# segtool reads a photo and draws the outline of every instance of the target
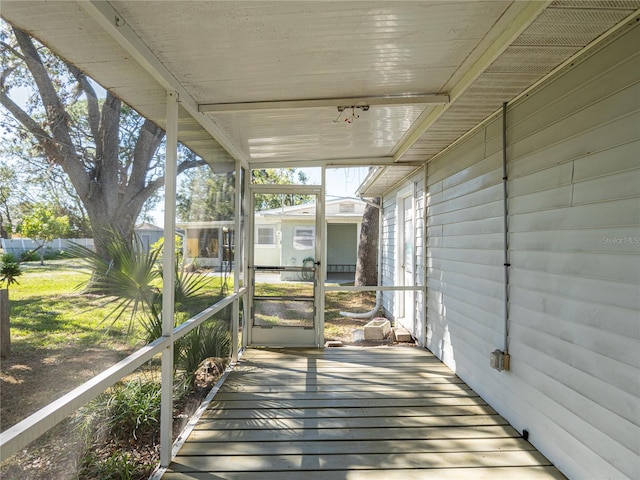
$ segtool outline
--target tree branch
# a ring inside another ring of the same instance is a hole
[[[6,90],[5,85],[6,79],[18,68],[17,65],[15,65],[11,67],[7,67],[1,72],[0,77],[0,89],[5,90]]]
[[[19,46],[23,53],[27,67],[31,73],[36,84],[37,89],[45,107],[49,125],[58,148],[54,151],[58,154],[48,159],[52,162],[61,165],[72,181],[81,196],[88,194],[90,185],[90,180],[75,150],[71,137],[68,124],[68,118],[65,108],[58,96],[52,81],[29,35],[13,26],[14,33]],[[54,153],[53,150],[44,150],[48,153]]]
[[[132,169],[128,183],[128,190],[136,192],[144,187],[150,163],[165,135],[164,131],[154,123],[149,120],[146,120],[139,131],[133,153],[133,160]]]
[[[78,83],[80,88],[85,94],[87,99],[88,117],[88,121],[91,132],[95,142],[97,142],[99,133],[100,123],[100,111],[99,104],[96,93],[87,76],[76,67],[72,65],[67,65],[70,71]]]
[[[8,50],[15,56],[19,58],[24,61],[25,61],[25,57],[16,49],[12,46],[8,44],[5,42],[0,41],[0,46]]]
[[[0,103],[12,114],[14,118],[28,130],[35,138],[38,143],[43,149],[48,158],[53,161],[62,156],[58,143],[27,113],[18,106],[5,92],[0,90]]]
[[[140,203],[141,205],[152,195],[164,186],[165,178],[163,175],[147,183],[146,187],[138,192],[130,201],[131,205]],[[208,165],[204,160],[187,160],[179,164],[177,170],[177,175],[189,169],[201,166]]]

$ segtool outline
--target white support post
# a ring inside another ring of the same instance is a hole
[[[316,277],[317,284],[316,301],[317,309],[316,313],[317,329],[318,329],[316,343],[318,348],[323,348],[324,342],[325,295],[326,267],[327,243],[326,239],[327,231],[326,233],[327,226],[325,216],[326,167],[321,167],[321,188],[317,198],[317,205],[316,210],[317,214],[316,223],[316,260],[320,259],[321,264],[316,267],[318,270]]]
[[[234,272],[234,293],[238,292],[240,288],[240,268],[244,268],[244,261],[238,261],[238,254],[242,259],[242,253],[244,246],[242,239],[243,234],[242,213],[241,176],[242,170],[242,166],[240,162],[236,160],[235,179],[235,197],[234,208],[235,219],[234,238],[234,254],[233,258]],[[232,343],[231,358],[232,362],[238,362],[238,350],[239,328],[240,301],[238,297],[233,303],[232,322]]]
[[[429,180],[428,171],[429,165],[427,162],[424,166],[423,177],[423,191],[422,200],[423,210],[422,214],[423,228],[423,242],[422,251],[423,257],[422,274],[422,304],[423,332],[424,343],[423,347],[427,348],[428,338],[427,296],[428,290],[427,286],[428,282],[427,255],[428,236],[427,235],[428,205],[427,198],[428,180]]]
[[[250,285],[248,285],[251,280],[249,274],[249,265],[250,251],[252,252],[254,248],[253,243],[249,240],[252,238],[249,234],[249,230],[253,228],[253,203],[250,199],[252,194],[250,189],[251,173],[251,169],[245,169],[245,173],[243,177],[244,193],[241,197],[242,212],[243,220],[242,245],[243,243],[242,260],[243,274],[245,290],[243,297],[244,319],[244,328],[242,338],[242,348],[248,347],[248,332],[249,334],[248,322],[251,321],[250,316],[250,308],[249,297],[252,291]]]
[[[174,319],[174,297],[175,259],[175,226],[178,131],[178,100],[176,92],[167,92],[166,140],[164,224],[163,277],[162,335],[170,340],[167,348],[163,350],[161,360],[161,408],[160,463],[162,467],[167,467],[171,461],[172,449],[173,399],[173,377],[174,367],[173,363],[174,349],[173,339]]]

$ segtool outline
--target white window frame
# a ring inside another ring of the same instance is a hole
[[[256,245],[265,246],[272,246],[276,245],[276,236],[275,227],[273,226],[257,226],[256,229],[257,230],[256,235]],[[270,230],[271,234],[271,241],[269,242],[261,242],[260,239],[260,230]]]
[[[315,226],[298,226],[293,228],[293,250],[310,250],[315,249]],[[300,243],[302,239],[306,240],[311,238],[311,245],[307,246]],[[310,231],[312,235],[302,235],[299,233],[301,230]]]

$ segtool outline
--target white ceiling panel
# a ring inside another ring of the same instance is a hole
[[[108,2],[3,0],[1,13],[5,18],[28,31],[158,124],[163,125],[167,90],[178,92],[181,102],[180,139],[210,162],[226,163],[233,157],[250,166],[336,163],[387,164],[393,159],[398,165],[385,166],[368,185],[370,194],[379,194],[413,169],[414,162],[427,162],[501,107],[624,19],[638,14],[640,0],[438,1],[114,1]],[[445,94],[451,102],[439,105],[410,103],[371,105],[367,112],[356,110],[357,117],[349,124],[350,108],[340,115],[331,98],[395,96],[409,94]],[[266,110],[230,108],[229,112],[201,112],[209,104],[327,99],[327,105],[310,107],[294,101],[292,107]]]
[[[425,92],[438,92],[511,3],[506,1],[456,2],[457,8],[451,9],[451,2],[322,2],[314,1],[292,2],[140,2],[120,1],[111,3],[158,57],[192,93],[199,103],[218,103]]]
[[[391,149],[424,109],[425,105],[412,105],[408,106],[385,106],[371,107],[367,112],[360,109],[347,109],[341,112],[334,108],[295,109],[254,112],[237,112],[210,115],[214,121],[226,135],[235,139],[242,148],[249,152],[252,161],[273,160],[289,161],[321,159],[326,160],[349,157],[382,157],[387,155]]]

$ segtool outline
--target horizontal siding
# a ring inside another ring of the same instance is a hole
[[[571,478],[640,478],[640,156],[640,27],[635,27],[602,49],[509,108],[507,117],[510,263],[510,372],[496,372],[488,366],[489,351],[503,347],[504,323],[502,163],[502,118],[493,119],[428,166],[426,201],[427,346],[464,379],[517,428],[530,430],[530,440]]]

